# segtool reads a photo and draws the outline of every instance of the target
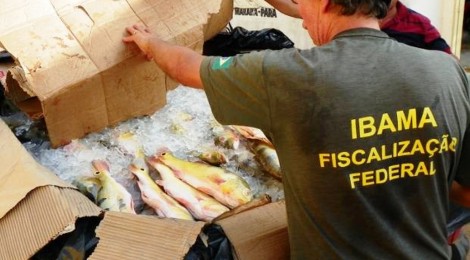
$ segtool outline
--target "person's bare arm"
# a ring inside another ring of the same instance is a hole
[[[265,1],[276,9],[285,14],[286,15],[296,18],[301,18],[299,13],[297,4],[294,1],[290,0],[265,0]]]
[[[149,59],[153,59],[162,70],[173,79],[186,86],[203,89],[203,87],[199,72],[203,57],[202,55],[188,48],[171,44],[164,41],[151,32],[144,26],[140,24],[137,24],[126,28],[130,35],[122,39],[126,43],[135,43],[147,57]]]
[[[460,184],[455,181],[453,181],[450,191],[450,200],[462,206],[470,208],[470,187],[464,186]]]

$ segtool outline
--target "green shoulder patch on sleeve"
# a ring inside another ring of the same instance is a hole
[[[232,63],[233,59],[233,57],[219,57],[215,59],[212,65],[212,69],[215,70],[220,70],[229,68]]]

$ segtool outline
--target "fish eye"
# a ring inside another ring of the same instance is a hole
[[[96,170],[95,175],[99,175],[100,173],[101,172],[97,171]]]
[[[161,154],[162,156],[166,155],[166,152],[164,152]]]
[[[140,168],[141,172],[142,171],[146,170],[144,168]]]

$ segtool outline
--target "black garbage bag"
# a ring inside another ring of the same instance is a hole
[[[237,54],[268,49],[275,50],[294,47],[294,43],[280,30],[272,28],[251,31],[241,27],[232,28],[230,25],[227,32],[222,32],[205,42],[203,48],[203,54],[209,56],[232,56]]]
[[[204,242],[199,235],[195,243],[190,249],[184,260],[233,260],[231,245],[228,239],[220,226],[215,224],[212,224],[205,227],[202,232],[207,236],[207,240]]]

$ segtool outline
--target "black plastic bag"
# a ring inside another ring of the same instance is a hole
[[[228,31],[219,33],[211,39],[205,42],[203,48],[203,54],[209,56],[232,56],[237,54],[268,49],[275,50],[294,47],[294,43],[281,31],[273,28],[269,28],[260,30],[252,31],[247,30],[241,27],[237,27],[233,28],[229,26]]]
[[[207,236],[206,242],[203,242],[200,236],[198,238],[195,243],[190,249],[184,260],[233,260],[232,252],[231,248],[231,244],[220,226],[215,224],[212,224],[207,226],[203,229],[203,233]]]
[[[85,217],[77,220],[75,224],[75,229],[73,232],[62,235],[52,241],[35,254],[34,256],[29,259],[34,260],[49,260],[53,259],[62,260],[84,260],[88,258],[94,250],[98,243],[98,239],[95,234],[95,230],[101,220],[99,217]]]

